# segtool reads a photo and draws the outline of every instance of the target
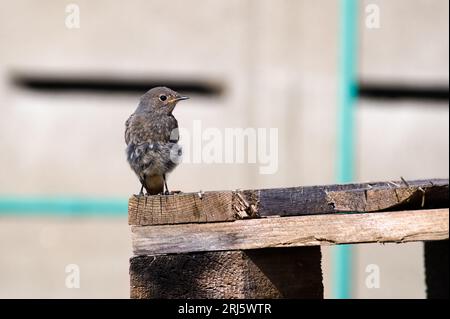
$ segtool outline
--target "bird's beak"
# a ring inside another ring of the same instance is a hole
[[[172,100],[175,102],[179,102],[177,101],[186,100],[190,98],[186,96],[178,96],[174,99]]]

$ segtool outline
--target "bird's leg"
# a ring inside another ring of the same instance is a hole
[[[165,174],[163,174],[163,178],[164,182],[165,190],[164,194],[167,195],[171,194],[170,193],[168,188]]]
[[[143,188],[144,190],[145,175],[144,175],[143,179],[140,179],[141,187],[139,194],[139,196],[143,196],[144,195]]]

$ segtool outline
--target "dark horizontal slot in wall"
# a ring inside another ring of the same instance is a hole
[[[404,99],[430,101],[439,101],[448,102],[449,98],[449,86],[436,86],[432,87],[416,86],[410,86],[390,84],[364,83],[360,83],[358,89],[358,94],[360,98],[363,98],[375,100],[400,100]]]
[[[223,86],[217,83],[195,79],[193,80],[140,80],[129,80],[98,78],[77,78],[63,77],[59,78],[51,77],[44,77],[14,76],[12,82],[17,86],[24,89],[49,93],[54,92],[78,92],[82,93],[117,94],[143,94],[151,88],[158,86],[166,86],[176,91],[187,95],[191,94],[207,96],[215,96],[223,94]]]

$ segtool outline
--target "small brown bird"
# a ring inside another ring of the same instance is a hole
[[[154,195],[164,193],[165,187],[165,194],[169,194],[167,183],[167,174],[175,168],[181,157],[181,147],[177,144],[179,139],[178,124],[172,113],[176,105],[179,101],[189,99],[185,96],[182,96],[176,92],[166,87],[155,87],[144,94],[141,98],[137,108],[133,114],[129,117],[125,124],[125,141],[127,145],[126,152],[128,162],[138,177],[141,184],[140,194],[143,194],[143,188],[146,188],[147,194]]]

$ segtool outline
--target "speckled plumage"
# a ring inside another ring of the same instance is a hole
[[[178,102],[187,98],[179,95],[177,92],[165,87],[157,87],[150,90],[142,96],[139,104],[136,110],[128,119],[125,124],[125,141],[127,145],[126,151],[127,159],[131,167],[138,177],[142,185],[147,191],[151,195],[163,193],[166,175],[174,169],[178,163],[181,155],[181,148],[177,145],[179,137],[177,120],[172,114],[173,110]]]

